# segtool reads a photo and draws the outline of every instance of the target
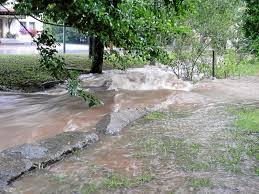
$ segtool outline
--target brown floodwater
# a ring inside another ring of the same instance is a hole
[[[238,165],[239,172],[232,172],[229,168],[230,166],[219,165],[215,159],[217,159],[217,153],[227,153],[225,146],[234,143],[229,132],[234,128],[230,125],[236,118],[227,112],[225,105],[211,105],[197,108],[180,111],[168,112],[164,119],[154,120],[149,120],[144,118],[125,128],[121,135],[110,137],[102,137],[100,142],[91,146],[86,150],[76,153],[71,157],[46,169],[37,171],[25,176],[16,182],[9,188],[8,193],[39,194],[62,193],[66,194],[77,193],[127,193],[131,194],[160,193],[166,194],[173,193],[247,193],[256,194],[259,187],[259,177],[255,175],[253,170],[254,165],[259,165],[253,160],[242,157],[242,161]],[[111,179],[112,176],[123,177],[122,180],[126,180],[130,182],[126,185],[113,187],[108,185],[114,184],[121,179]],[[197,186],[192,182],[196,180],[207,180],[208,184],[201,186]],[[199,146],[198,152],[192,148]],[[142,179],[147,181],[143,182],[135,182]],[[93,191],[92,188],[99,188]]]
[[[151,107],[165,101],[172,92],[168,90],[159,90],[157,91],[122,91],[118,92],[110,91],[96,92],[95,94],[100,97],[104,105],[103,105],[89,109],[82,99],[76,97],[72,97],[66,94],[57,95],[39,94],[10,94],[0,93],[0,150],[13,146],[25,143],[32,143],[41,139],[53,136],[61,132],[78,130],[85,131],[94,131],[96,123],[106,114],[112,111],[125,108],[144,107]]]
[[[105,83],[111,81],[100,76],[92,77],[83,80],[83,84],[85,88],[94,86],[95,94],[103,101],[104,105],[89,109],[82,99],[75,97],[71,97],[64,92],[64,89],[60,88],[53,89],[42,93],[31,94],[13,93],[0,93],[0,150],[13,146],[25,143],[31,143],[44,138],[50,137],[62,132],[78,130],[87,131],[93,131],[97,122],[106,114],[110,112],[126,108],[143,107],[148,107],[155,110],[163,108],[172,110],[182,108],[194,107],[211,103],[239,103],[259,100],[259,77],[250,77],[221,80],[204,80],[197,84],[192,86],[188,83],[175,79],[172,74],[167,75],[166,72],[162,72],[162,77],[156,77],[152,79],[142,78],[143,83],[137,91],[136,86],[140,82],[138,78],[140,70],[138,69],[135,80],[131,71],[124,81],[121,72],[119,78],[115,76],[116,78],[111,85],[112,89],[100,87]],[[159,87],[154,85],[161,79],[162,83]],[[120,82],[123,89],[116,87]],[[164,78],[168,83],[171,79],[171,84],[165,84]],[[149,71],[146,76],[151,77]],[[109,73],[109,76],[118,75]],[[144,86],[148,89],[143,90]]]
[[[103,101],[104,105],[89,109],[80,98],[71,97],[64,93],[63,89],[57,88],[41,93],[30,94],[8,93],[0,93],[0,150],[19,144],[34,142],[40,139],[50,137],[62,132],[76,130],[91,131],[95,130],[95,124],[106,114],[112,111],[117,111],[125,108],[142,107],[147,107],[151,110],[163,110],[167,112],[167,117],[162,121],[152,121],[143,119],[128,127],[119,135],[114,137],[102,137],[100,142],[70,158],[44,170],[35,172],[14,183],[8,192],[25,194],[36,193],[79,193],[84,189],[84,185],[90,183],[97,184],[112,174],[118,174],[122,176],[133,178],[148,174],[155,178],[146,183],[127,188],[113,189],[101,188],[99,193],[169,193],[173,192],[180,193],[256,193],[259,189],[259,179],[246,169],[254,166],[254,161],[247,160],[239,167],[244,174],[234,174],[222,168],[210,163],[212,153],[224,150],[224,145],[231,143],[230,134],[226,131],[235,118],[225,111],[226,106],[236,104],[250,104],[259,102],[259,77],[245,77],[221,80],[204,80],[194,85],[176,79],[172,72],[167,69],[147,67],[142,69],[132,70],[125,73],[113,71],[108,72],[103,75],[93,76],[82,76],[82,85],[84,89],[89,89]],[[172,138],[182,146],[181,148],[185,148],[185,143],[200,144],[203,148],[199,158],[190,158],[196,162],[206,161],[213,166],[212,170],[193,171],[189,172],[185,160],[177,161],[185,153],[175,149],[169,158],[164,158],[163,151],[158,152],[158,148],[164,137]],[[196,178],[208,178],[213,186],[198,189],[193,186],[191,180]],[[147,157],[143,157],[143,148],[152,153]]]

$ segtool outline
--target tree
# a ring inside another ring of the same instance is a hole
[[[233,1],[225,0],[200,0],[196,8],[196,12],[193,14],[191,14],[191,22],[194,29],[200,34],[202,38],[206,39],[206,38],[210,40],[212,48],[220,52],[226,49],[227,42],[237,38],[237,34],[236,34],[239,30],[240,23],[242,14],[242,9],[243,5],[242,0],[231,0]]]
[[[153,0],[78,0],[68,0],[64,1],[60,0],[51,1],[47,0],[18,0],[15,9],[21,13],[29,15],[39,16],[42,13],[56,23],[64,23],[68,26],[73,27],[77,29],[88,36],[95,37],[95,45],[93,55],[93,61],[91,71],[93,73],[101,73],[102,71],[104,49],[106,44],[107,45],[111,43],[115,46],[123,48],[130,51],[134,51],[135,53],[147,58],[159,58],[165,51],[158,37],[167,37],[179,30],[176,24],[176,18],[184,12],[188,5],[189,0],[159,0],[161,1]]]
[[[244,20],[244,24],[243,29],[244,27],[245,36],[247,37],[249,46],[249,49],[258,56],[259,56],[259,4],[258,0],[245,0],[246,4],[246,11]]]
[[[173,55],[173,61],[171,65],[174,66],[176,75],[185,79],[192,79],[194,74],[198,75],[202,73],[207,76],[210,76],[210,67],[206,64],[210,63],[211,53],[210,49],[214,49],[218,54],[223,55],[227,48],[227,43],[231,43],[232,48],[239,47],[242,37],[239,33],[241,28],[242,16],[244,4],[242,0],[235,0],[231,1],[225,0],[199,0],[194,3],[193,12],[188,13],[184,19],[180,21],[184,26],[188,26],[190,30],[185,33],[178,34],[173,37],[172,45]]]

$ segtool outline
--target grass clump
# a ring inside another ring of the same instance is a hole
[[[145,118],[149,120],[161,120],[165,119],[167,115],[165,114],[167,113],[162,112],[154,111],[156,112],[152,112],[147,115],[146,116]]]
[[[56,175],[52,178],[54,178],[54,180],[60,183],[64,183],[65,181],[66,176],[64,175]]]
[[[90,194],[103,191],[106,190],[114,190],[122,188],[130,188],[139,186],[149,182],[153,180],[155,178],[149,174],[145,174],[135,177],[129,177],[116,174],[111,174],[105,178],[99,183],[88,183],[83,186],[81,190],[81,193],[86,194]]]
[[[257,165],[255,168],[254,166],[254,171],[257,176],[259,176],[259,167]]]
[[[206,178],[198,178],[194,179],[191,179],[191,186],[197,189],[197,188],[206,187],[211,187],[212,185],[212,181],[211,183],[210,179]]]
[[[106,188],[112,189],[123,188],[128,188],[130,185],[130,181],[128,177],[124,177],[119,175],[112,175],[110,176],[104,180],[103,185]]]
[[[258,142],[259,124],[259,111],[258,107],[252,106],[245,106],[241,107],[231,107],[227,110],[238,118],[233,122],[233,126],[236,128],[232,133],[235,146],[227,146],[224,152],[221,153],[218,157],[218,162],[225,167],[235,173],[240,173],[241,171],[239,167],[245,158],[249,158],[255,162],[259,160],[259,146]],[[251,169],[252,174],[257,174],[258,172],[252,168]]]
[[[237,121],[236,120],[235,125],[246,132],[251,133],[258,133],[259,131],[259,109],[253,108],[247,107],[249,108],[244,107],[233,113],[239,117]]]
[[[136,181],[137,179],[137,184],[140,185],[142,185],[151,181],[155,178],[149,174],[145,174],[143,175],[142,175],[138,177],[137,177]]]
[[[85,184],[81,190],[81,193],[84,194],[92,194],[98,192],[100,189],[98,185],[91,183],[87,183],[89,184]]]
[[[258,161],[259,161],[259,144],[255,145],[250,145],[248,149],[247,154],[248,156],[253,157]]]
[[[217,160],[219,164],[223,166],[228,170],[235,173],[241,173],[241,171],[239,167],[240,161],[241,163],[241,159],[243,152],[243,147],[241,146],[239,146],[236,148],[229,146],[227,146],[226,150],[220,154],[218,155]]]

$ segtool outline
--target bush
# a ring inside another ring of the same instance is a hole
[[[113,52],[105,54],[105,58],[107,65],[111,66],[113,70],[114,69],[125,70],[129,68],[136,67],[141,67],[148,63],[147,62],[147,61],[140,57],[129,53],[125,53],[123,54],[116,51],[113,51]]]
[[[237,54],[234,50],[228,50],[224,56],[224,58],[223,62],[219,63],[216,68],[216,77],[222,79],[222,78],[226,78],[231,76],[258,75],[259,73],[259,58],[255,58],[255,57],[250,55],[246,55],[242,56]]]
[[[6,38],[16,38],[16,34],[12,34],[11,32],[7,32],[6,34]]]

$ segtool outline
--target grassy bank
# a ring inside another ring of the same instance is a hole
[[[55,78],[50,75],[47,71],[40,67],[39,56],[35,55],[0,55],[0,85],[9,88],[14,89],[18,89],[29,90],[33,87],[35,88],[39,87],[46,82],[55,80]],[[64,57],[68,65],[68,66],[80,68],[85,69],[89,69],[91,63],[87,56],[81,55],[65,55]]]
[[[39,55],[0,55],[0,86],[4,86],[10,89],[21,89],[27,91],[32,91],[36,89],[41,87],[43,83],[56,80],[50,74],[50,73],[45,70],[40,66],[39,59]],[[125,60],[119,61],[116,57],[112,57],[108,59],[105,59],[104,64],[104,69],[114,69],[112,68],[122,69],[130,67],[143,66],[146,62],[138,58],[126,57]],[[86,55],[80,54],[67,54],[63,56],[68,67],[70,67],[85,70],[87,71],[90,70],[91,64],[91,60]]]

